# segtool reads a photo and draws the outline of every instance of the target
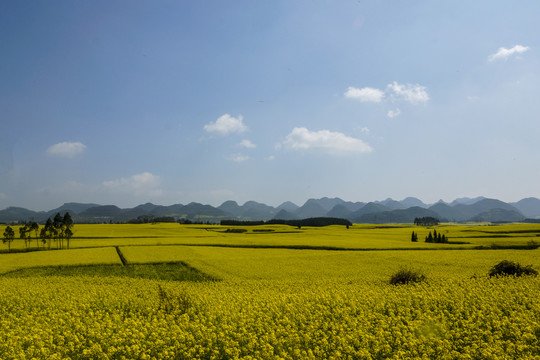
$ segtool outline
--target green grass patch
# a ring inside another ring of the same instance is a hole
[[[115,264],[105,265],[65,266],[53,266],[35,267],[16,270],[0,275],[2,277],[16,278],[31,277],[66,276],[66,277],[75,276],[106,277],[114,276],[118,277],[139,278],[157,280],[180,281],[190,281],[194,282],[215,281],[220,279],[206,274],[190,266],[183,262],[167,262],[165,263],[129,264],[124,266]]]

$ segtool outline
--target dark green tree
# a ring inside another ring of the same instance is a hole
[[[26,250],[27,249],[31,240],[31,233],[28,224],[24,224],[24,225],[19,227],[19,238],[23,240],[24,240]]]
[[[34,238],[36,241],[36,245],[39,249],[39,225],[34,221],[33,221],[28,224],[29,232],[34,232]]]
[[[67,247],[69,250],[70,244],[70,239],[72,238],[73,234],[72,227],[73,229],[73,221],[71,215],[67,211],[64,215],[63,219],[64,229],[64,235],[67,243]]]
[[[9,226],[7,226],[3,234],[3,243],[7,243],[8,245],[8,251],[12,251],[10,249],[11,243],[14,240],[15,236],[15,231]]]
[[[58,212],[53,219],[53,226],[55,230],[55,236],[57,243],[57,248],[63,248],[63,243],[65,226],[63,221],[63,217]]]

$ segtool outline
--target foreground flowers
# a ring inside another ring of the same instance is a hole
[[[509,358],[534,359],[540,356],[540,284],[539,278],[455,279],[448,281],[431,281],[418,285],[392,286],[382,282],[357,283],[335,280],[305,281],[249,281],[210,283],[186,283],[117,278],[65,277],[42,277],[18,279],[0,279],[0,359],[237,359],[408,359],[500,359]],[[171,306],[163,306],[163,296],[159,295],[159,287],[171,298]],[[174,306],[187,297],[186,306]]]

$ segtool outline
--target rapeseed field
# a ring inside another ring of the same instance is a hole
[[[492,226],[480,225],[446,225],[428,229],[403,225],[386,226],[356,225],[349,227],[305,228],[299,229],[283,226],[250,228],[244,233],[229,233],[221,226],[183,226],[176,224],[141,225],[77,225],[70,250],[33,251],[0,254],[0,359],[540,359],[540,279],[536,277],[488,277],[489,268],[504,259],[540,269],[540,250],[522,248],[537,239],[540,227],[528,224]],[[417,284],[391,285],[388,278],[403,267],[418,269],[427,279]],[[426,244],[422,237],[433,229],[445,233],[456,244]],[[419,243],[410,242],[412,230],[419,233]],[[186,277],[173,274],[187,269],[192,274]]]

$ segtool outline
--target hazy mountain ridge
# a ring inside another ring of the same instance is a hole
[[[416,198],[410,197],[397,201],[390,198],[380,201],[366,203],[345,201],[339,198],[325,198],[318,199],[308,199],[301,207],[289,201],[275,207],[250,200],[242,205],[232,200],[226,201],[217,207],[193,202],[186,205],[176,204],[166,206],[149,203],[139,205],[135,207],[122,209],[114,205],[107,205],[75,203],[66,203],[59,207],[48,211],[34,211],[19,207],[10,207],[0,211],[0,223],[8,223],[22,221],[32,221],[43,222],[57,212],[63,213],[69,211],[76,223],[109,222],[124,222],[141,217],[171,217],[177,219],[185,219],[215,222],[225,219],[252,220],[268,220],[274,218],[290,220],[314,217],[338,217],[361,223],[371,223],[412,222],[415,217],[432,216],[445,221],[457,222],[476,221],[491,222],[522,221],[528,218],[540,218],[540,199],[529,197],[514,203],[506,203],[499,200],[482,197],[457,199],[449,203],[440,201],[430,206]]]

